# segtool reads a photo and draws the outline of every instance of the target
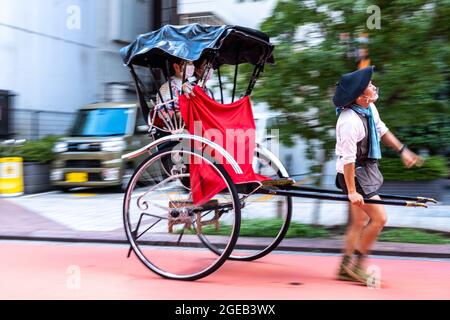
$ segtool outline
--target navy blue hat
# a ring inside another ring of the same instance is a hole
[[[336,107],[343,107],[348,105],[353,102],[362,94],[369,84],[371,80],[375,66],[370,66],[365,68],[349,73],[343,75],[337,85],[335,94],[333,98],[333,102]]]

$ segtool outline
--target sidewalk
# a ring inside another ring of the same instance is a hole
[[[35,212],[13,203],[10,200],[0,199],[0,239],[7,240],[29,240],[73,242],[112,243],[127,243],[126,237],[122,227],[106,231],[84,231],[76,230],[47,218]],[[431,245],[378,242],[375,246],[372,253],[374,255],[416,257],[443,258],[450,258],[450,245]],[[278,250],[289,251],[319,252],[326,253],[340,253],[343,246],[343,240],[315,239],[295,238],[297,239],[285,239],[280,245]],[[254,248],[258,247],[258,238],[247,238],[244,242],[242,238],[239,242],[249,248]]]

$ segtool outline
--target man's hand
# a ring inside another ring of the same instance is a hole
[[[348,192],[348,197],[351,203],[351,204],[359,206],[363,205],[364,203],[363,197],[358,193],[356,192],[355,181],[355,163],[353,162],[344,165],[344,177]]]
[[[418,166],[422,166],[424,162],[424,160],[419,156],[413,152],[408,149],[405,149],[401,154],[401,158],[404,164],[407,168],[410,168],[415,165]]]
[[[348,197],[351,203],[351,204],[355,205],[360,206],[364,205],[364,200],[361,194],[360,194],[356,192],[353,192],[348,194]]]

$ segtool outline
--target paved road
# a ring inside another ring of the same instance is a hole
[[[8,199],[4,201],[15,204],[34,212],[43,218],[70,229],[77,231],[110,231],[122,228],[122,205],[123,195],[119,193],[110,193],[104,190],[87,190],[68,193],[53,192]],[[398,227],[409,227],[429,229],[450,232],[450,205],[430,205],[429,209],[388,206],[388,221],[387,226]],[[323,201],[321,207],[319,223],[323,225],[334,225],[345,224],[347,220],[347,203]],[[295,198],[294,201],[293,220],[304,223],[310,223],[314,221],[314,210],[316,206],[316,200]],[[268,207],[266,202],[261,202],[260,207],[256,202],[251,209],[257,212],[258,217],[267,217],[275,214],[275,210]]]
[[[18,242],[3,242],[0,248],[0,255],[3,259],[0,265],[0,299],[156,299],[179,300],[206,299],[357,299],[450,299],[450,260],[430,260],[390,258],[372,258],[369,262],[385,284],[383,288],[373,288],[334,280],[334,276],[340,257],[329,255],[295,254],[274,253],[256,262],[237,262],[229,261],[213,275],[195,282],[183,282],[162,279],[145,268],[133,255],[131,259],[125,259],[126,246],[96,245]]]

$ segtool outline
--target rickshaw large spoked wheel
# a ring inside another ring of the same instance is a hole
[[[229,258],[230,260],[251,261],[264,257],[278,247],[278,246],[285,237],[289,228],[292,216],[292,198],[285,196],[269,195],[259,194],[257,191],[252,194],[248,195],[255,187],[236,185],[241,199],[245,199],[245,204],[241,209],[241,225],[240,236],[232,253]],[[253,165],[255,173],[274,179],[282,178],[281,170],[276,162],[270,160],[268,156],[255,151]],[[218,255],[222,254],[222,250],[209,241],[209,235],[203,234],[198,235],[208,248]]]
[[[136,170],[131,179],[125,194],[123,206],[123,216],[126,235],[133,251],[144,265],[162,277],[179,280],[196,280],[204,277],[214,272],[227,260],[233,249],[239,236],[240,222],[240,202],[236,188],[223,166],[192,151],[172,148],[160,150],[146,159]],[[191,178],[189,172],[186,168],[186,164],[194,161],[201,161],[207,168],[225,187],[209,201],[199,206],[193,204],[192,191],[200,186],[202,182],[191,179],[189,187],[183,184],[182,179]],[[220,248],[220,253],[211,252],[200,239],[202,233],[212,229],[220,232],[220,236],[210,236],[209,241],[216,247]],[[166,168],[162,168],[162,163],[168,163],[167,157],[172,159],[173,165],[168,175]],[[139,182],[143,177],[147,180],[144,188],[140,186]],[[153,178],[149,181],[148,176]]]

